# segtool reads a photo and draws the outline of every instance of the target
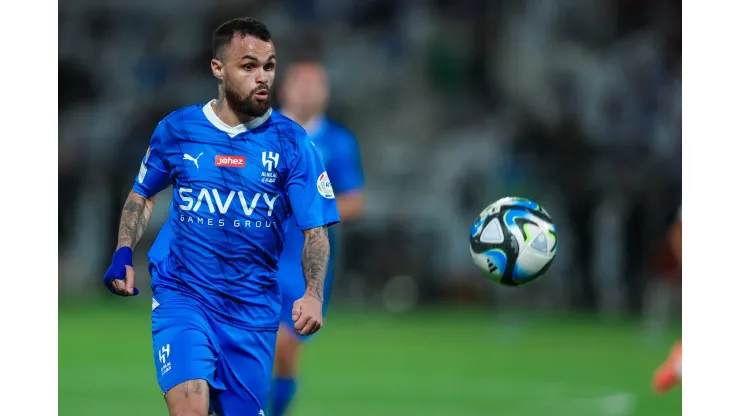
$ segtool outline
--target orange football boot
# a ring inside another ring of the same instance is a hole
[[[653,389],[658,394],[665,394],[681,382],[682,349],[681,340],[673,346],[667,359],[655,372],[653,380]]]

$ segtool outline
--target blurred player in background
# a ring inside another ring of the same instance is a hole
[[[291,66],[287,71],[280,93],[281,113],[298,123],[306,129],[309,139],[313,142],[322,158],[332,183],[340,216],[343,223],[357,219],[362,214],[364,207],[363,187],[364,179],[357,141],[350,131],[325,116],[329,95],[329,83],[324,68],[316,62],[301,62]],[[292,330],[292,316],[293,304],[305,290],[305,283],[301,276],[301,262],[304,238],[296,224],[290,221],[286,234],[286,242],[278,267],[278,280],[282,290],[283,302],[280,327],[277,340],[275,371],[270,412],[270,416],[283,416],[289,407],[297,389],[298,364],[302,343],[309,338]],[[331,256],[325,289],[324,314],[329,304],[335,256]],[[330,232],[331,251],[335,253],[335,236]]]
[[[653,380],[653,387],[656,392],[660,394],[666,393],[680,382],[682,377],[682,350],[681,341],[678,341],[672,348],[668,357],[664,363],[656,370]],[[682,258],[682,218],[681,209],[679,208],[678,215],[670,230],[669,238],[671,248],[679,264],[681,264]]]
[[[276,61],[275,47],[264,23],[240,17],[221,25],[213,35],[212,74],[220,81],[217,100],[176,110],[157,124],[136,180],[122,210],[117,249],[103,281],[113,293],[123,296],[137,295],[132,264],[132,251],[142,236],[152,214],[157,194],[172,184],[174,191],[168,219],[149,253],[152,291],[152,342],[157,379],[171,415],[207,416],[210,407],[219,416],[264,415],[270,390],[281,300],[276,274],[285,239],[284,226],[292,218],[293,233],[300,236],[302,269],[295,270],[295,278],[303,282],[304,291],[288,311],[294,331],[309,336],[322,327],[324,289],[330,251],[327,227],[339,221],[336,202],[320,156],[299,125],[271,109],[270,94],[275,75]]]

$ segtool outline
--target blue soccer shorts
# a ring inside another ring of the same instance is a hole
[[[271,383],[274,354],[277,333],[273,331],[257,332],[235,327],[212,319],[197,301],[185,299],[175,299],[162,302],[152,310],[152,335],[154,359],[158,383],[164,394],[177,385],[190,379],[205,379],[210,385],[211,407],[221,416],[248,415],[258,416],[266,411]]]

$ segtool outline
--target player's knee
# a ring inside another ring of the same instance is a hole
[[[208,416],[209,408],[209,390],[208,383],[204,380],[198,379],[196,380],[189,380],[179,384],[168,391],[165,396],[165,400],[167,404],[170,416]]]
[[[277,350],[276,355],[275,364],[275,368],[277,375],[283,377],[292,376],[295,372],[295,357],[288,353],[283,350]]]

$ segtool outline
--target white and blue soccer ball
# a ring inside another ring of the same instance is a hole
[[[538,204],[528,199],[515,197],[506,197],[495,202],[484,209],[472,225],[470,239],[470,251],[474,262],[489,280],[507,286],[517,286],[529,283],[543,275],[551,265],[557,253],[558,244],[556,228],[549,214]]]

